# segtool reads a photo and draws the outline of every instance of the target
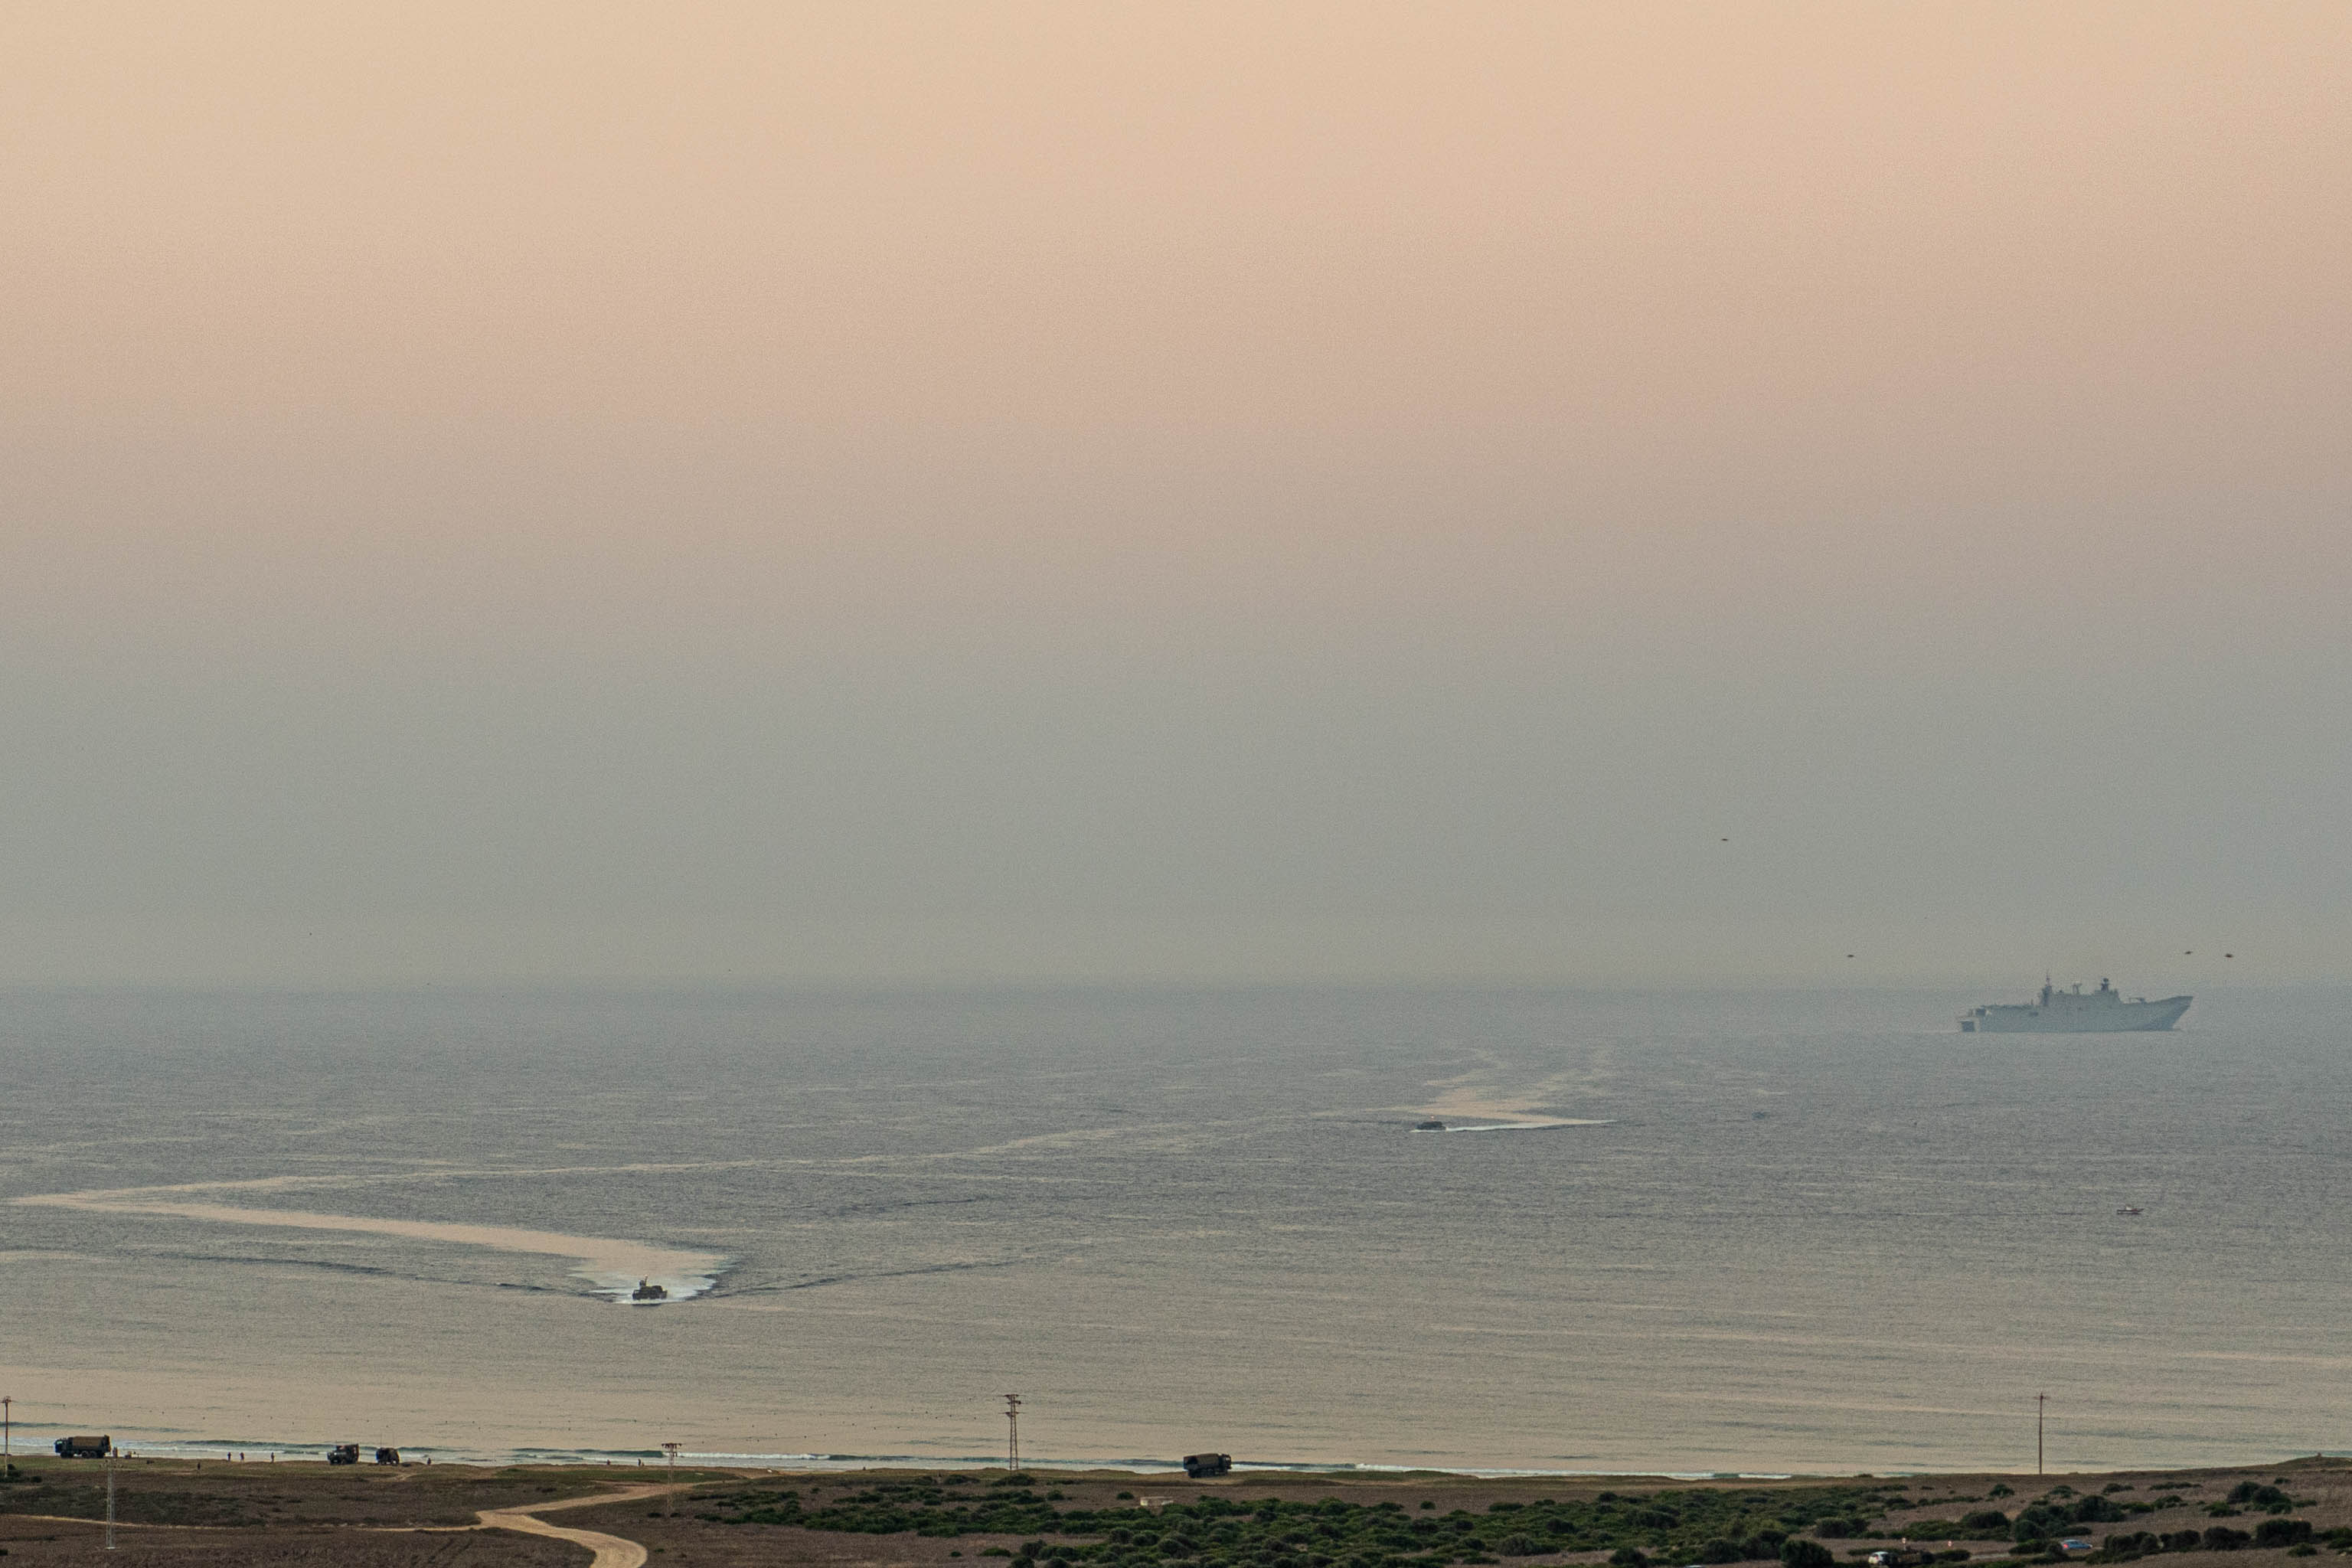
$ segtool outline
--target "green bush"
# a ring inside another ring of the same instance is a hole
[[[2073,1521],[2067,1510],[2036,1502],[2019,1512],[2011,1527],[2011,1539],[2019,1542],[2044,1540],[2061,1534]]]
[[[2313,1531],[2310,1522],[2305,1520],[2273,1518],[2262,1521],[2253,1532],[2252,1542],[2256,1548],[2265,1549],[2299,1544],[2312,1540]]]
[[[1967,1514],[1958,1521],[1958,1531],[1963,1535],[1977,1539],[1989,1539],[2007,1534],[2012,1522],[2009,1515],[1997,1510],[1980,1510]]]
[[[1029,1542],[1021,1568],[1035,1568],[1050,1552],[1075,1568],[1440,1568],[1536,1545],[1536,1554],[1629,1552],[1618,1567],[1696,1563],[1703,1555],[1767,1563],[1780,1556],[1788,1537],[1825,1520],[1843,1521],[1855,1534],[1877,1540],[1875,1522],[1903,1489],[1888,1483],[1763,1489],[1704,1487],[1567,1500],[1541,1499],[1475,1513],[1461,1508],[1440,1519],[1436,1505],[1408,1515],[1409,1502],[1355,1503],[1340,1498],[1241,1500],[1208,1493],[1148,1514],[1127,1501],[1094,1509],[1050,1501],[1040,1486],[1000,1485],[958,1491],[939,1478],[839,1483],[829,1496],[806,1482],[798,1493],[763,1481],[715,1488],[695,1499],[727,1521],[870,1535],[908,1534],[947,1542],[979,1535]]]
[[[1835,1568],[1835,1558],[1831,1550],[1816,1542],[1790,1536],[1781,1545],[1780,1560],[1784,1568]]]

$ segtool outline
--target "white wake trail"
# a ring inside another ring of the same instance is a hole
[[[102,1213],[174,1217],[212,1223],[377,1235],[477,1247],[509,1252],[569,1258],[577,1261],[574,1272],[590,1281],[598,1293],[624,1300],[641,1279],[663,1286],[673,1301],[709,1291],[727,1261],[724,1255],[659,1247],[629,1239],[584,1237],[524,1228],[245,1207],[174,1199],[162,1194],[187,1189],[164,1187],[25,1195],[13,1200],[16,1204]]]

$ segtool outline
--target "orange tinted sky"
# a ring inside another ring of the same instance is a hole
[[[233,906],[259,931],[334,918],[410,929],[428,971],[436,921],[619,928],[700,910],[744,930],[824,924],[855,886],[878,931],[951,926],[990,898],[1042,930],[1117,907],[1157,934],[1061,967],[1143,973],[1172,929],[1340,922],[1379,904],[1390,945],[1305,941],[1297,968],[1384,972],[1387,957],[1508,930],[1518,971],[1552,973],[1556,930],[1699,931],[1675,973],[1804,970],[1749,929],[1782,901],[1832,932],[2026,845],[1986,921],[2021,898],[2068,931],[2104,907],[2032,868],[2087,843],[2121,922],[2187,929],[2222,906],[2286,930],[2344,926],[2344,876],[2290,849],[2342,805],[2343,721],[2313,706],[2344,668],[2346,430],[2352,427],[2352,16],[2341,5],[73,5],[0,13],[1,637],[45,754],[16,761],[21,923],[193,921]],[[1956,784],[1944,748],[1965,728],[2031,723],[2027,704],[2122,712],[2032,788],[2038,750]],[[530,825],[567,745],[658,775],[668,755],[705,761],[549,838]],[[148,700],[245,735],[285,813],[139,737]],[[725,863],[799,864],[759,806],[711,784],[768,778],[840,863],[808,887],[733,884]],[[1745,809],[1809,847],[1730,889],[1673,858]],[[403,843],[437,833],[534,868],[508,891],[402,866]],[[2148,891],[2147,862],[2226,801],[2249,801],[2211,868]],[[632,809],[708,825],[691,850],[607,858]],[[792,771],[806,753],[916,757],[894,793]],[[992,705],[1039,728],[982,765],[958,717]],[[1697,770],[1720,786],[1635,832],[1600,829]],[[383,747],[436,759],[413,791],[352,789]],[[2219,733],[2273,770],[2252,782],[2186,755]],[[469,806],[446,789],[488,751],[520,759]],[[1182,734],[1178,762],[1107,779],[1143,736]],[[832,681],[866,695],[815,717],[768,697]],[[1577,734],[1603,738],[1620,775],[1576,783]],[[676,694],[722,689],[721,717],[675,732]],[[1871,849],[1832,875],[1819,854],[1860,821]],[[1360,777],[1418,778],[1434,753],[1464,762],[1369,803]],[[2146,777],[2099,770],[2158,725]],[[1065,848],[1021,810],[1098,825]],[[1054,971],[1053,943],[974,970]],[[1303,741],[1333,710],[1360,713],[1350,740]],[[893,850],[954,818],[929,860]],[[363,716],[395,710],[412,726],[394,746]],[[1363,846],[1420,836],[1385,871]]]

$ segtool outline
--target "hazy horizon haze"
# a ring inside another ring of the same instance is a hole
[[[2134,992],[2352,977],[2347,429],[2352,429],[2352,16],[2331,5],[1416,6],[21,5],[0,16],[0,984],[331,984],[670,978],[762,982],[1342,981],[1874,984],[2114,977]]]

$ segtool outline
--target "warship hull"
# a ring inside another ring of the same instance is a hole
[[[2171,1029],[2194,1000],[2186,994],[2152,1001],[2137,998],[2126,1001],[2104,980],[2096,992],[2058,991],[2046,983],[2035,1002],[2019,1005],[1991,1005],[1974,1008],[1958,1019],[1961,1032],[1995,1033],[2092,1033],[2166,1031]]]

